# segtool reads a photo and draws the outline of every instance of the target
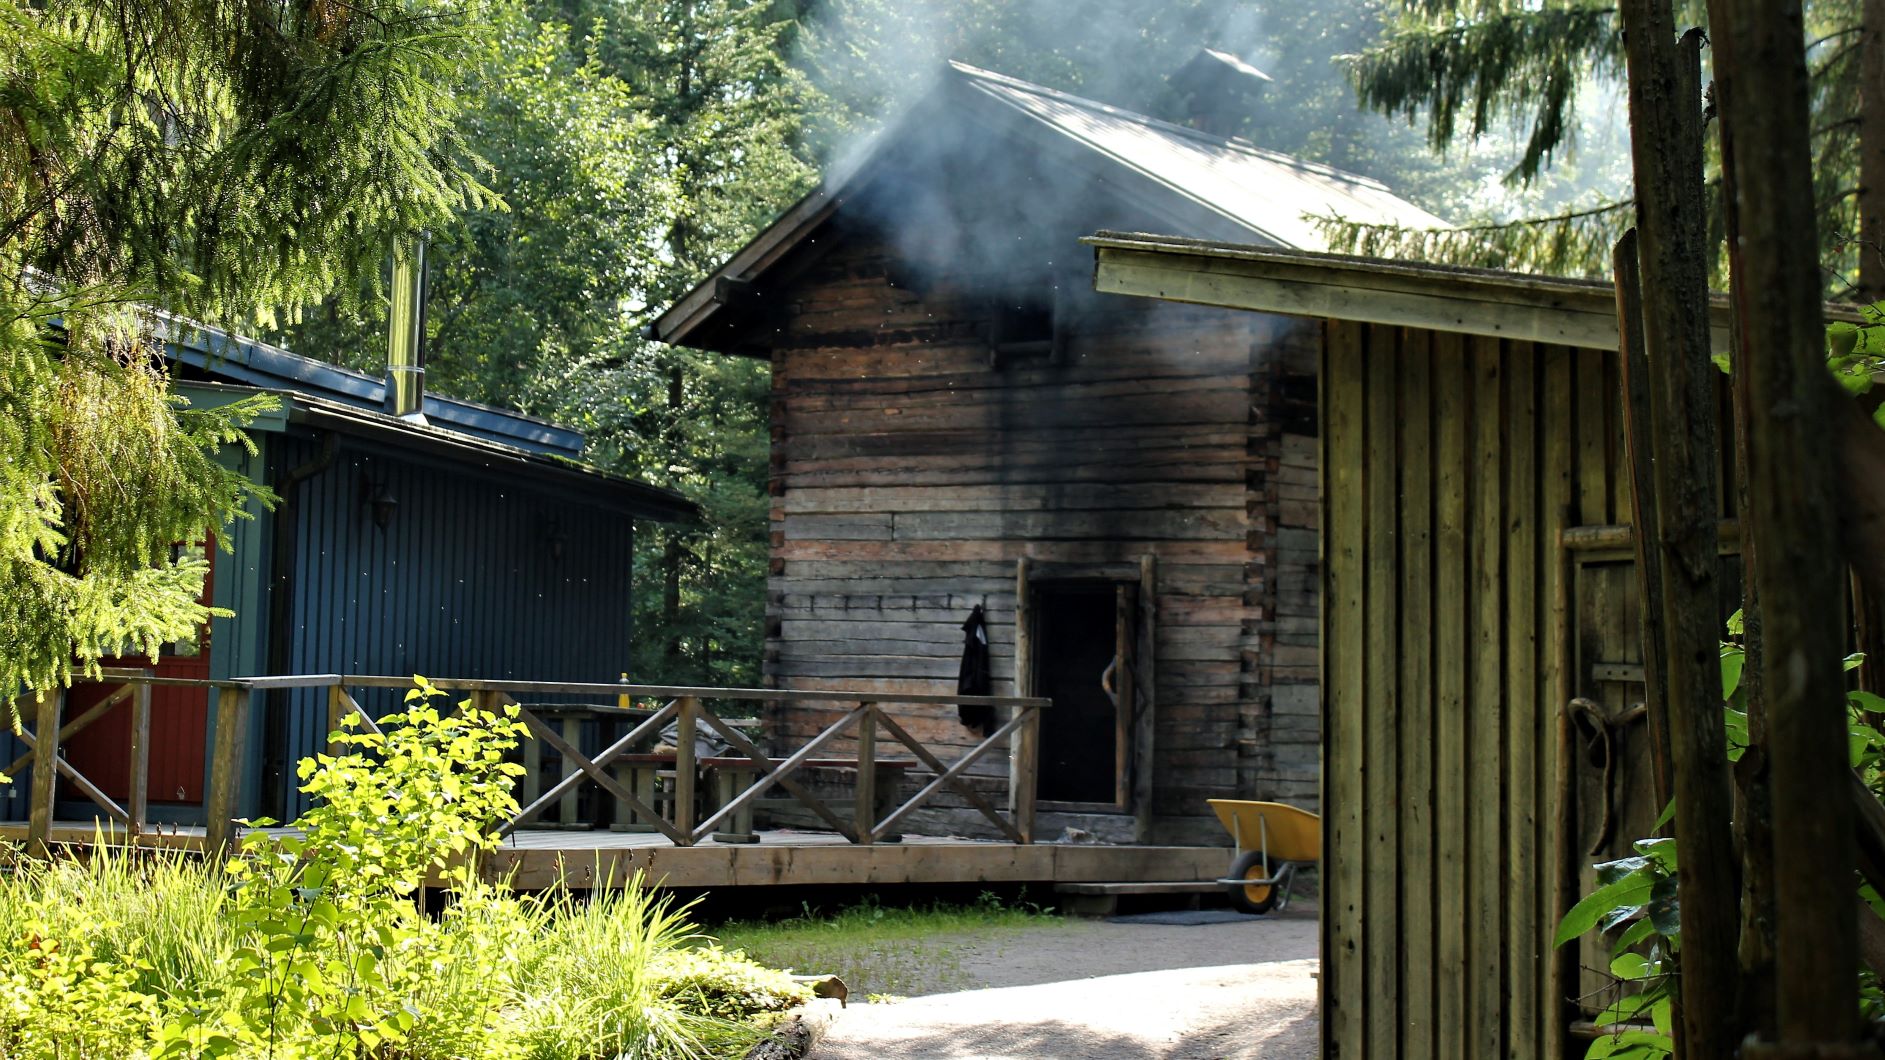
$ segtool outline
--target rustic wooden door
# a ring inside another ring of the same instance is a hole
[[[151,805],[202,805],[205,772],[208,693],[202,688],[158,687],[152,689],[149,798]],[[125,701],[65,743],[64,756],[80,772],[121,805],[129,797],[131,705]],[[152,670],[159,677],[205,679],[210,677],[211,643],[208,625],[204,625],[193,638],[164,644],[155,665],[149,657],[135,654],[100,661],[106,666]],[[73,718],[104,697],[116,686],[109,683],[76,685],[71,691],[64,717]],[[213,540],[177,548],[212,560],[212,574],[205,579],[202,600],[207,605],[213,593]]]
[[[1131,730],[1138,585],[1132,583],[1097,580],[1038,582],[1030,587],[1033,622],[1035,694],[1053,699],[1054,707],[1044,712],[1041,726],[1039,799],[1055,808],[1115,813],[1126,808],[1130,798]]]
[[[1571,764],[1569,797],[1575,809],[1573,834],[1567,838],[1565,855],[1575,860],[1579,897],[1599,886],[1593,864],[1635,855],[1634,841],[1657,834],[1656,822],[1666,806],[1657,800],[1645,704],[1646,692],[1641,639],[1642,603],[1635,559],[1623,552],[1588,552],[1575,555],[1572,642]],[[1579,943],[1580,1007],[1588,1016],[1617,1000],[1615,980],[1607,974],[1610,942],[1589,934]],[[1738,557],[1724,555],[1719,570],[1722,621],[1738,606],[1742,573]]]

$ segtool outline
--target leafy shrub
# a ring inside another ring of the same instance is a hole
[[[768,968],[749,959],[743,952],[707,947],[669,951],[659,959],[657,968],[662,996],[695,1013],[732,1021],[748,1021],[765,1014],[781,1012],[810,1000],[813,994],[806,984],[796,981],[788,973]]]
[[[496,843],[488,824],[515,811],[505,754],[521,728],[513,716],[462,709],[448,716],[429,705],[437,691],[420,679],[403,713],[382,721],[381,731],[336,733],[347,753],[304,760],[299,775],[318,801],[292,833],[253,833],[227,866],[206,865],[183,855],[115,850],[98,841],[87,861],[21,861],[0,866],[0,1057],[9,1060],[105,1060],[199,1057],[388,1060],[689,1060],[742,1050],[762,1034],[758,1018],[804,998],[803,988],[736,955],[688,948],[696,939],[681,910],[632,879],[627,889],[588,900],[530,898],[478,880],[470,860]],[[436,920],[419,910],[414,892],[439,877],[453,885],[450,903]]]

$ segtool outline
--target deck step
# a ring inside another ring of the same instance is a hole
[[[1169,882],[1063,882],[1055,884],[1056,893],[1080,895],[1114,895],[1200,894],[1221,891],[1223,886],[1213,881],[1173,881]]]

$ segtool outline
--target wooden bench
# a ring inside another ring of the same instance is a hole
[[[618,781],[641,801],[658,810],[665,806],[671,819],[672,781],[678,758],[674,752],[624,753],[609,763]],[[703,783],[696,786],[704,803],[696,819],[703,819],[731,802],[758,781],[760,766],[746,756],[715,756],[696,759]],[[896,807],[901,775],[918,764],[914,761],[881,759],[874,762],[876,776],[874,814],[879,821]],[[713,840],[724,843],[758,843],[751,802],[726,821],[726,830],[712,833]],[[641,819],[626,802],[618,800],[616,830],[648,832],[656,830],[653,824]],[[799,769],[858,769],[858,760],[851,758],[819,758],[804,760]],[[881,837],[877,842],[897,842],[901,835]]]

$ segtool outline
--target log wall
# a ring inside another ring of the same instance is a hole
[[[1316,637],[1317,563],[1315,391],[1318,322],[1133,300],[1089,298],[1069,325],[1059,364],[1041,356],[990,366],[986,301],[940,282],[919,293],[890,286],[884,249],[859,241],[833,250],[774,299],[776,325],[766,344],[773,364],[771,562],[766,673],[777,688],[829,686],[953,692],[968,610],[983,604],[989,621],[996,695],[1014,692],[1015,562],[1025,555],[1042,575],[1135,577],[1144,554],[1158,557],[1154,803],[1158,841],[1227,842],[1203,803],[1209,797],[1269,797],[1312,805],[1317,795]],[[910,731],[936,748],[972,743],[951,709],[907,716]],[[803,742],[837,713],[796,706],[773,715],[773,737],[783,747]],[[1117,839],[1133,818],[1067,820]],[[946,812],[913,823],[912,831],[972,826]],[[1006,790],[1000,763],[991,763],[983,781],[994,792]],[[1041,834],[1055,836],[1059,823],[1047,817]]]

